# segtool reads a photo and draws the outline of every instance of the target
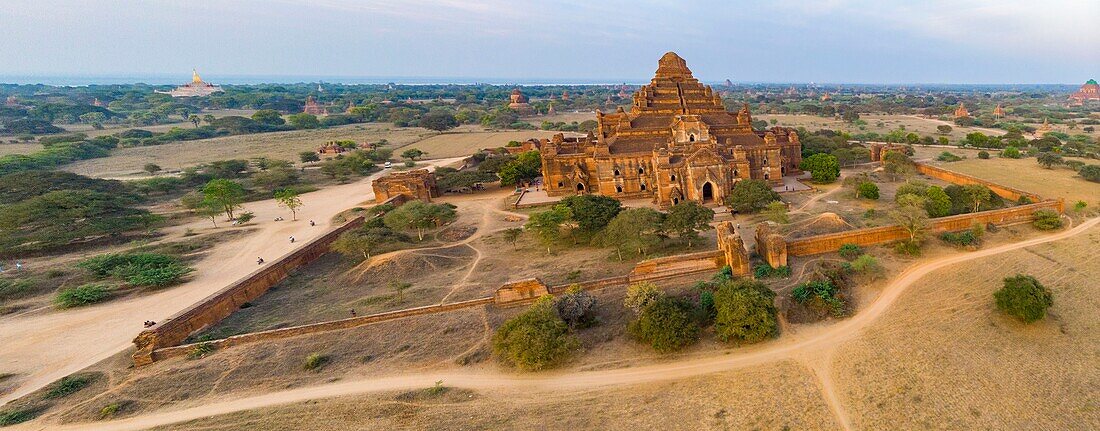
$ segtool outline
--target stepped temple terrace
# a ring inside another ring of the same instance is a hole
[[[203,81],[197,72],[197,70],[193,70],[192,82],[178,87],[170,91],[154,91],[157,93],[170,95],[173,97],[197,97],[206,96],[215,93],[224,91],[220,86],[214,85]]]
[[[783,175],[800,175],[801,147],[798,136],[793,129],[777,127],[764,131],[753,131],[751,113],[746,105],[737,112],[727,111],[718,93],[694,78],[684,59],[670,51],[660,59],[654,79],[632,95],[632,105],[629,112],[620,107],[613,113],[596,112],[597,132],[586,137],[566,138],[561,134],[539,142],[542,159],[542,169],[547,195],[558,196],[580,193],[594,193],[619,198],[650,198],[663,209],[684,200],[712,203],[721,203],[735,182],[745,179],[760,179],[775,185],[781,185]]]

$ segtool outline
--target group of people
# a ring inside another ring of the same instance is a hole
[[[262,265],[266,262],[265,261],[262,257],[258,257],[257,259],[257,263],[258,265]],[[293,244],[296,240],[294,236],[289,236],[289,242]],[[311,227],[316,226],[316,224],[314,220],[309,220],[309,224]],[[277,217],[276,216],[275,221],[281,221],[284,219],[281,217]]]

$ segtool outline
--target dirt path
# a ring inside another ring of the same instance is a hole
[[[90,424],[56,425],[30,424],[15,429],[94,430],[137,430],[217,415],[324,398],[393,390],[404,390],[429,387],[441,379],[447,386],[481,390],[504,388],[527,388],[533,390],[579,389],[675,380],[791,358],[822,358],[840,344],[857,336],[885,313],[907,289],[932,272],[951,265],[1079,235],[1100,224],[1100,218],[1094,218],[1073,228],[1059,233],[983,250],[947,256],[916,264],[899,274],[870,305],[848,319],[829,325],[808,327],[772,342],[699,357],[690,357],[681,361],[628,368],[594,371],[561,371],[527,375],[490,371],[473,371],[455,370],[346,381],[234,399],[211,399],[202,405],[179,410],[148,414],[122,420]],[[819,363],[816,359],[805,363],[814,370],[827,403],[842,425],[848,430],[851,426],[832,384],[829,361]]]
[[[290,216],[273,200],[246,203],[244,208],[255,213],[257,221],[245,227],[256,231],[217,245],[195,264],[195,276],[184,284],[157,292],[79,309],[30,314],[0,320],[0,372],[15,373],[23,380],[18,388],[0,397],[0,403],[6,403],[36,390],[51,382],[90,366],[130,347],[133,339],[142,329],[143,320],[160,321],[182,310],[255,270],[257,256],[270,261],[288,253],[326,232],[334,215],[361,202],[373,199],[372,180],[387,172],[382,171],[354,183],[331,187],[302,195],[304,205],[295,221],[272,222],[276,216]],[[208,220],[198,220],[189,224],[172,228],[182,230],[189,228],[201,234],[213,230]],[[433,167],[454,163],[462,158],[426,161]],[[292,235],[299,241],[292,245],[287,239]],[[318,226],[310,227],[308,223],[311,218]],[[232,229],[221,224],[220,232]]]

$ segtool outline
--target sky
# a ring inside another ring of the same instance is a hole
[[[526,79],[643,82],[651,77],[659,57],[668,50],[684,56],[696,77],[706,81],[801,83],[896,83],[1079,84],[1100,74],[1100,0],[926,0],[916,1],[804,0],[741,1],[489,0],[0,0],[0,83],[4,76],[110,76],[177,75],[185,82],[196,67],[207,81],[218,82],[218,76],[419,77],[468,77],[522,81]]]

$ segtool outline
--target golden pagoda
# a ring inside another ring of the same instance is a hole
[[[993,111],[993,115],[999,117],[1005,117],[1006,113],[1002,106],[999,103]]]
[[[1049,133],[1053,131],[1053,129],[1049,122],[1049,118],[1044,118],[1044,123],[1040,127],[1036,129],[1035,134],[1036,138],[1040,138],[1044,137]]]
[[[192,82],[178,87],[170,91],[154,91],[160,94],[167,94],[173,97],[197,97],[206,96],[218,92],[225,91],[219,86],[207,83],[203,81],[195,69],[193,69]]]

